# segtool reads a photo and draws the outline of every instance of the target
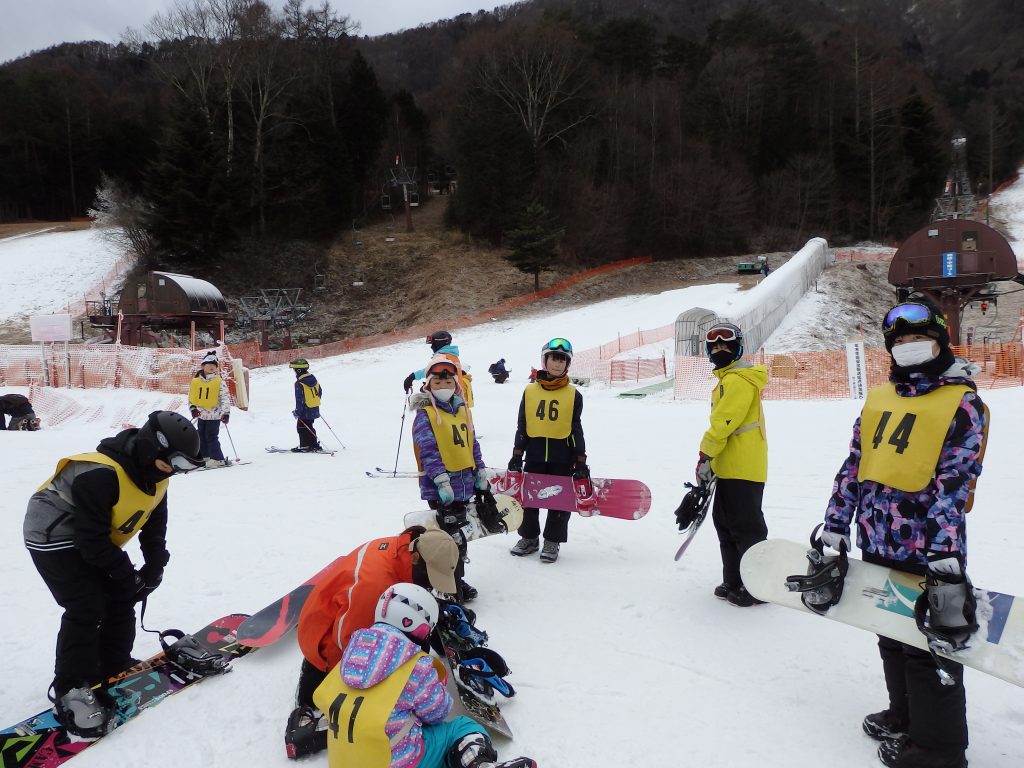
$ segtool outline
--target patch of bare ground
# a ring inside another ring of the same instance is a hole
[[[35,221],[29,222],[0,223],[0,239],[21,235],[50,231],[73,231],[87,229],[93,225],[91,221],[86,220],[82,221],[44,222]]]

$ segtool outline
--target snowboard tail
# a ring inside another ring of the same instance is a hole
[[[526,508],[539,508],[575,512],[584,517],[598,516],[629,520],[639,519],[647,514],[651,505],[651,491],[645,484],[638,480],[591,478],[593,495],[584,499],[579,496],[572,477],[551,475],[531,472],[513,472],[489,468],[492,493],[511,495]]]
[[[113,713],[108,732],[115,730],[171,695],[206,678],[173,664],[163,652],[100,684],[107,699],[113,703]],[[4,768],[56,768],[86,749],[98,739],[82,740],[70,734],[58,720],[53,709],[48,709],[0,731],[0,765]],[[237,644],[235,632],[248,615],[233,614],[218,619],[192,635],[209,652],[220,654],[226,661],[246,655],[253,650]]]
[[[460,527],[463,535],[468,542],[496,534],[516,531],[522,523],[524,509],[521,504],[511,496],[500,494],[494,495],[500,520],[498,524],[489,526],[480,518],[475,501],[466,502],[466,523]],[[428,509],[406,513],[403,524],[407,528],[417,525],[430,529],[445,530],[437,518],[443,511]]]
[[[923,577],[849,557],[842,596],[839,602],[822,615],[826,618],[866,630],[924,650],[929,650],[927,639],[917,626],[914,616],[914,605],[922,590]],[[968,647],[961,651],[945,652],[935,648],[939,655],[1020,686],[1024,686],[1024,605],[1024,599],[1012,595],[975,588],[979,629],[968,639]],[[808,545],[779,539],[771,539],[757,543],[745,553],[741,563],[741,574],[745,587],[756,598],[819,616],[804,605],[799,592],[791,591],[784,585],[789,575],[806,573]]]

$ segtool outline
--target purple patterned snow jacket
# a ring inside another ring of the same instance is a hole
[[[419,477],[421,500],[439,500],[439,494],[432,479],[447,471],[456,501],[468,501],[474,499],[474,484],[476,471],[485,467],[478,441],[474,433],[473,454],[476,466],[451,473],[443,464],[434,434],[429,420],[434,417],[430,396],[425,392],[418,392],[410,397],[409,410],[415,412],[412,435],[423,469]],[[449,403],[437,402],[437,406],[448,413],[454,413],[456,409],[465,402],[457,393]]]
[[[982,473],[980,458],[986,426],[984,406],[976,391],[965,393],[949,427],[932,482],[920,492],[906,492],[871,481],[858,482],[857,476],[861,453],[861,419],[855,421],[849,455],[836,477],[825,517],[825,529],[847,536],[852,520],[856,517],[858,542],[865,560],[920,574],[925,574],[927,553],[958,553],[967,561],[965,508],[972,481]],[[938,377],[915,373],[903,380],[890,377],[900,397],[920,396],[944,384],[963,384],[974,387],[967,364],[959,361]]]
[[[453,701],[428,657],[417,662],[385,726],[385,731],[389,738],[397,734],[410,719],[415,720],[408,734],[392,747],[391,768],[413,768],[418,765],[424,752],[422,725],[431,725],[443,722],[452,710]],[[371,627],[354,632],[345,648],[341,664],[342,678],[347,685],[359,689],[369,688],[381,682],[421,650],[397,629],[385,623],[375,623]]]

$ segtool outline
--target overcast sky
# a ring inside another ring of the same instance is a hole
[[[0,63],[43,48],[59,43],[92,40],[117,42],[127,27],[142,29],[155,14],[172,8],[176,0],[0,0]],[[361,24],[361,33],[372,36],[417,26],[423,23],[479,10],[489,10],[509,2],[493,2],[489,0],[331,0],[331,5],[342,14]],[[279,9],[284,6],[284,0],[268,0],[269,6]],[[308,0],[306,7],[321,6],[321,0]]]

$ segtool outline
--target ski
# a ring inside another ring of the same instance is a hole
[[[159,704],[164,699],[208,677],[185,670],[174,663],[162,652],[97,686],[104,689],[107,699],[113,702],[113,713],[107,733],[118,729],[143,712]],[[55,710],[48,709],[0,731],[0,765],[4,768],[56,768],[85,750],[98,739],[83,740],[69,733],[57,719]],[[192,635],[208,651],[218,654],[227,661],[249,654],[253,649],[237,644],[235,632],[246,618],[247,614],[232,614],[215,620]]]
[[[265,449],[268,453],[294,453],[302,455],[303,454],[321,454],[333,456],[337,451],[334,450],[324,449],[313,451],[293,451],[292,449],[273,446],[270,446]]]
[[[318,582],[342,557],[334,561],[300,585],[242,622],[237,631],[238,642],[251,648],[267,646],[276,642],[290,630],[297,625],[304,603]]]
[[[374,471],[365,471],[366,477],[383,478],[397,478],[406,479],[419,477],[419,473],[415,471],[399,470],[397,472],[393,470],[389,470],[376,466]]]
[[[705,519],[711,505],[717,479],[713,477],[710,483],[696,486],[686,483],[690,488],[679,507],[692,503],[696,508],[696,517],[692,523],[681,532],[685,537],[674,557],[675,562],[679,560],[688,548]]]
[[[245,465],[251,464],[251,461],[241,460],[243,461],[232,461],[228,464],[216,467],[206,466],[197,468],[195,471],[206,471],[218,469],[224,469],[236,466]]]

